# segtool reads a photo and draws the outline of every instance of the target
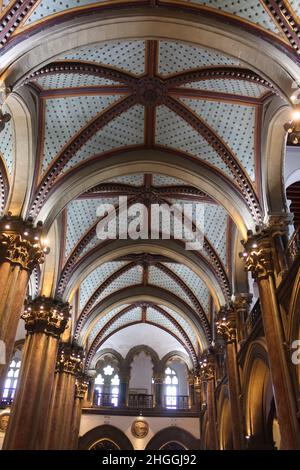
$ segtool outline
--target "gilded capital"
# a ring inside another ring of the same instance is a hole
[[[7,217],[4,217],[0,222],[0,261],[8,260],[11,264],[18,265],[31,272],[35,266],[44,262],[46,253],[49,252],[47,248],[43,247],[41,239],[41,230],[42,224],[39,224],[37,228],[33,227],[32,222],[25,222],[19,219]]]
[[[215,377],[215,365],[213,356],[209,354],[210,355],[203,355],[200,359],[200,377],[202,381],[206,381],[213,380]]]
[[[25,322],[25,328],[28,334],[41,333],[59,338],[65,329],[70,316],[70,307],[68,303],[63,303],[55,299],[43,297],[39,297],[33,300],[29,300],[25,301],[25,307],[24,312],[21,318],[23,318]]]
[[[233,307],[237,314],[242,313],[248,312],[249,309],[252,301],[253,295],[248,293],[240,293],[235,295],[233,303]]]
[[[82,400],[83,400],[88,389],[89,378],[85,375],[83,373],[76,378],[75,389],[75,398]]]
[[[56,366],[56,372],[62,372],[78,376],[82,375],[84,354],[83,348],[75,344],[67,343],[60,343]]]
[[[230,343],[236,340],[236,324],[234,316],[234,311],[228,308],[222,307],[220,311],[215,322],[218,335],[222,337],[226,343]]]
[[[242,243],[244,246],[244,251],[239,255],[245,259],[245,266],[246,270],[251,272],[253,278],[257,280],[265,278],[274,273],[274,268],[272,254],[272,250],[271,235],[270,230],[264,229],[254,236],[251,231],[247,241]]]

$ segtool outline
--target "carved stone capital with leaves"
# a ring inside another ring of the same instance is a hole
[[[70,307],[68,303],[63,303],[55,299],[43,297],[39,297],[33,300],[29,300],[25,301],[25,307],[24,312],[21,318],[25,320],[25,328],[28,334],[41,333],[58,338],[64,331],[70,317]]]
[[[18,265],[31,272],[38,264],[44,263],[46,250],[42,245],[41,238],[41,224],[36,228],[34,228],[31,222],[26,222],[15,218],[5,217],[0,222],[0,262],[9,261],[11,264]]]
[[[59,347],[58,358],[57,356],[56,372],[63,372],[67,374],[70,374],[78,376],[82,376],[83,366],[83,359],[84,357],[83,348],[80,347],[74,344],[66,343],[61,343]]]
[[[242,242],[244,246],[244,251],[241,255],[245,261],[245,266],[246,270],[251,272],[254,279],[257,280],[261,279],[266,278],[274,272],[274,267],[272,253],[272,246],[271,235],[270,230],[264,229],[254,236],[251,231],[247,241],[248,242]]]
[[[88,389],[88,384],[89,382],[88,377],[83,374],[81,375],[80,375],[76,378],[75,389],[75,398],[80,399],[78,400],[83,400],[85,396]]]

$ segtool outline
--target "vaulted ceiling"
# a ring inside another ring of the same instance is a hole
[[[133,150],[142,156],[145,150],[162,150],[167,153],[170,163],[180,154],[187,168],[194,163],[204,175],[208,169],[244,201],[255,223],[262,222],[261,127],[264,105],[281,91],[262,75],[238,59],[212,48],[196,46],[181,41],[133,39],[95,43],[69,50],[66,42],[64,53],[49,52],[49,60],[22,77],[17,89],[22,97],[30,96],[35,104],[37,141],[34,159],[34,174],[27,215],[37,220],[52,194],[74,175],[78,178],[96,162],[110,163],[111,158]],[[171,175],[145,171],[140,164],[140,171],[110,178],[82,189],[81,194],[69,200],[62,191],[61,197],[67,201],[58,216],[59,244],[55,296],[73,301],[73,332],[75,339],[86,346],[88,362],[106,342],[130,326],[142,324],[158,328],[171,337],[187,352],[196,368],[199,354],[213,339],[212,321],[215,311],[232,296],[233,247],[236,231],[233,216],[208,193],[188,183],[188,176],[181,180]],[[19,2],[3,0],[0,4],[2,23],[0,38],[3,50],[54,24],[98,12],[112,12],[141,6],[163,12],[177,10],[185,14],[199,15],[228,23],[258,35],[268,42],[276,45],[297,62],[300,42],[296,27],[300,13],[299,2],[253,1],[145,1],[35,0]],[[116,243],[99,240],[96,235],[97,207],[110,202],[118,210],[119,195],[127,196],[130,204],[141,202],[149,206],[151,202],[171,204],[197,201],[205,206],[203,250],[191,255],[182,255],[183,243],[173,239],[169,244],[138,243],[128,240],[118,247]],[[15,121],[11,120],[0,135],[1,185],[0,203],[3,210],[14,173]],[[32,283],[33,296],[42,277],[35,271]]]

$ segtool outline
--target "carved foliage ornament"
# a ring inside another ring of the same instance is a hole
[[[261,232],[254,236],[250,230],[247,242],[241,241],[244,246],[244,252],[239,255],[244,258],[245,262],[245,268],[252,273],[252,277],[255,279],[262,279],[267,277],[273,273],[274,269],[272,255],[271,233],[266,230],[262,230]]]
[[[68,343],[61,343],[59,350],[56,367],[56,372],[62,372],[78,376],[82,376],[83,362],[84,354],[82,348],[76,345],[72,345]]]
[[[222,317],[216,321],[216,326],[218,335],[219,335],[228,343],[235,341],[236,337],[236,333],[235,326],[233,321],[225,317]]]
[[[87,377],[83,375],[79,375],[76,380],[75,397],[76,398],[82,400],[83,400],[87,391],[88,387],[88,379]]]
[[[42,264],[45,258],[45,254],[39,243],[33,242],[29,240],[24,238],[18,234],[10,234],[2,233],[0,236],[0,259],[5,259],[9,261],[13,264],[19,264],[23,268],[31,271],[38,264]]]
[[[51,298],[39,297],[33,300],[29,300],[25,302],[25,309],[22,317],[25,322],[25,327],[28,334],[33,334],[39,332],[58,338],[62,334],[66,327],[70,316],[70,307],[68,303],[63,303]]]

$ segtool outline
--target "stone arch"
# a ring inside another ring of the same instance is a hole
[[[231,423],[231,410],[230,406],[229,395],[227,386],[223,386],[220,393],[218,400],[218,407],[217,405],[218,413],[218,420],[219,424],[218,428],[219,432],[219,441],[221,450],[232,450],[233,448],[232,428]]]
[[[193,366],[189,357],[189,356],[186,355],[179,351],[171,351],[161,358],[161,366],[163,371],[168,361],[173,358],[179,358],[181,362],[185,364],[187,368],[187,370],[191,371],[193,368]]]
[[[149,346],[145,345],[139,345],[130,349],[127,354],[125,358],[125,363],[128,369],[131,367],[131,364],[135,356],[142,352],[143,352],[151,358],[153,364],[153,368],[154,370],[158,370],[160,361],[159,357],[155,350]]]
[[[187,431],[179,427],[171,426],[166,428],[165,428],[158,432],[154,436],[148,443],[145,450],[159,450],[163,446],[171,442],[176,442],[182,445],[188,450],[195,450],[200,449],[200,441]]]
[[[63,292],[62,299],[66,301],[71,299],[80,284],[94,269],[102,264],[113,260],[126,254],[140,252],[158,254],[163,254],[171,259],[187,266],[206,283],[214,300],[217,309],[226,303],[226,294],[222,289],[214,271],[208,262],[202,257],[193,252],[185,250],[184,247],[172,240],[150,240],[137,240],[128,242],[128,240],[116,240],[98,247],[90,252],[88,256],[82,258],[71,274],[67,285]]]
[[[94,428],[87,432],[87,433],[80,437],[79,442],[79,450],[88,450],[94,445],[102,439],[106,439],[111,441],[121,450],[134,450],[132,445],[130,441],[126,435],[119,429],[113,426],[105,424]]]
[[[63,178],[52,189],[39,214],[39,218],[45,222],[45,227],[49,228],[57,216],[70,201],[89,189],[103,181],[116,177],[142,172],[161,174],[174,177],[205,192],[223,206],[232,218],[245,239],[247,230],[255,227],[255,220],[242,195],[234,183],[227,178],[216,173],[213,169],[199,161],[195,161],[182,155],[172,153],[172,160],[169,152],[158,150],[132,150],[109,156],[109,158],[97,159],[90,161],[88,166],[78,167]]]
[[[164,15],[154,9],[142,8],[138,15],[132,16],[132,10],[113,11],[113,20],[109,11],[93,12],[93,14],[84,14],[84,23],[79,15],[74,14],[72,25],[61,17],[59,24],[48,22],[47,28],[35,28],[22,38],[22,42],[17,36],[15,42],[11,40],[11,47],[3,53],[2,66],[6,71],[5,76],[7,86],[19,84],[25,76],[33,72],[41,63],[45,64],[67,50],[103,41],[139,39],[148,39],[177,40],[195,45],[212,48],[241,60],[246,64],[275,84],[282,93],[287,97],[291,95],[293,79],[297,78],[297,64],[282,50],[269,41],[264,40],[261,36],[231,25],[224,21],[199,15],[191,17],[167,8]],[[62,31],[64,35],[66,40],[62,40]],[[118,28],[114,27],[117,20]],[[14,50],[13,55],[10,48]]]
[[[243,376],[243,383],[244,409],[246,425],[247,444],[249,449],[269,449],[273,448],[273,442],[268,423],[268,419],[273,398],[272,385],[270,373],[268,365],[267,351],[263,340],[257,340],[250,345],[245,361]]]
[[[101,360],[101,357],[107,354],[109,354],[112,356],[114,356],[120,365],[123,365],[124,359],[122,355],[118,352],[113,349],[107,348],[106,348],[97,352],[93,358],[90,365],[90,369],[96,369],[96,366],[99,360]]]
[[[112,294],[94,307],[82,325],[81,330],[78,336],[78,340],[81,344],[85,344],[88,335],[95,322],[99,320],[99,316],[120,305],[127,304],[131,304],[137,302],[148,302],[156,304],[161,304],[169,307],[181,315],[186,315],[195,325],[199,332],[199,336],[203,350],[208,344],[207,331],[208,326],[202,324],[199,320],[199,316],[195,314],[187,304],[170,292],[162,289],[150,286],[135,286],[123,289],[116,293]]]

